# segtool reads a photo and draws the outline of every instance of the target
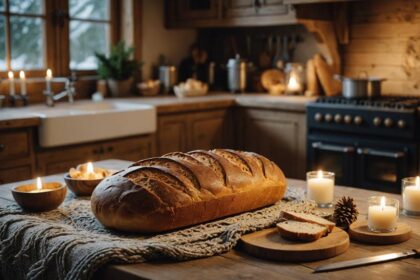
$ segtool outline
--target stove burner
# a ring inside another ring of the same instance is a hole
[[[360,98],[350,99],[343,97],[319,97],[316,101],[316,103],[333,104],[349,105],[356,106],[363,106],[384,108],[401,109],[417,109],[420,105],[420,98],[416,97],[408,97],[386,96],[376,98]]]

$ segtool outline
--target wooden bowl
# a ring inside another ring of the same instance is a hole
[[[93,179],[89,180],[85,179],[75,179],[71,178],[69,174],[67,172],[64,177],[65,182],[69,189],[77,196],[90,196],[95,188],[104,178],[100,179]]]
[[[37,189],[35,184],[22,185],[18,186],[12,189],[12,194],[15,200],[20,206],[23,210],[30,212],[38,212],[49,211],[57,208],[64,200],[67,192],[67,188],[64,184],[56,182],[43,183],[43,189],[48,191],[38,192],[29,192]]]

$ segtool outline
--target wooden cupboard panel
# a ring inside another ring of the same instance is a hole
[[[258,110],[250,109],[244,111],[242,115],[244,120],[240,133],[240,146],[242,149],[252,151],[263,155],[277,163],[285,173],[287,177],[294,178],[303,178],[306,170],[306,129],[305,114],[301,113],[295,113],[265,110]]]
[[[179,114],[177,115],[169,115],[159,116],[158,123],[158,137],[157,142],[158,150],[158,154],[161,155],[171,152],[178,151],[187,151],[187,145],[188,125],[187,114]]]
[[[226,18],[244,17],[255,16],[286,15],[289,11],[289,6],[283,4],[283,1],[279,0],[265,1],[260,1],[258,5],[255,0],[230,0],[226,2],[225,12]]]
[[[220,148],[224,146],[224,120],[223,116],[215,118],[207,119],[197,119],[192,122],[192,137],[191,141],[190,150],[201,149],[208,150],[216,148]]]
[[[150,136],[144,136],[146,137],[125,138],[127,139],[116,140],[102,144],[104,151],[103,156],[102,154],[101,159],[119,159],[132,161],[136,161],[153,156],[153,148],[152,141]]]
[[[11,168],[1,169],[0,170],[0,184],[4,184],[7,183],[20,181],[28,179],[32,177],[32,169],[30,165],[25,165],[27,166],[20,166]]]
[[[29,156],[30,151],[29,142],[29,136],[27,130],[2,130],[0,134],[0,160],[15,159]]]

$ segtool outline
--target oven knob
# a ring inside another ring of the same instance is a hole
[[[361,116],[356,116],[354,119],[354,123],[357,125],[361,125],[363,122],[363,120]]]
[[[322,122],[323,118],[323,115],[320,113],[316,113],[314,117],[315,121],[318,122]]]
[[[397,124],[399,128],[403,129],[404,128],[406,127],[406,121],[402,120],[399,120]]]
[[[333,116],[330,114],[326,114],[325,117],[325,121],[327,122],[331,122],[333,120]]]
[[[352,119],[351,115],[346,115],[345,114],[344,121],[346,124],[351,124],[352,123]]]
[[[373,124],[376,126],[380,126],[382,123],[382,119],[379,117],[375,117],[373,120]]]
[[[341,123],[342,121],[342,115],[340,114],[336,114],[334,117],[334,121],[337,123]]]
[[[386,118],[384,121],[384,125],[387,127],[392,127],[393,125],[393,120],[390,118]]]

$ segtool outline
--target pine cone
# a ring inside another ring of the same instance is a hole
[[[357,220],[358,212],[357,206],[354,202],[353,198],[344,196],[336,203],[333,216],[335,222],[338,227],[341,227],[345,229],[349,228],[350,224]]]

